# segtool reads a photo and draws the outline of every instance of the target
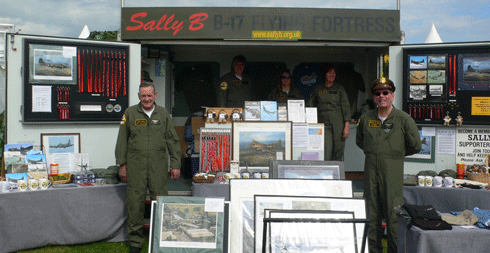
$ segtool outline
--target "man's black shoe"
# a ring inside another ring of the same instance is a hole
[[[141,248],[137,247],[130,247],[130,252],[128,253],[140,253],[141,252]]]

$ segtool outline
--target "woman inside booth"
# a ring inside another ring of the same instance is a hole
[[[324,139],[325,139],[324,147],[325,155],[324,160],[343,161],[344,154],[345,142],[349,135],[349,125],[351,117],[350,106],[346,90],[340,84],[335,81],[337,73],[335,67],[329,64],[327,64],[322,67],[322,77],[325,77],[324,85],[317,85],[311,94],[310,98],[306,104],[307,107],[317,107],[318,119],[318,123],[324,123],[325,135]]]
[[[287,100],[300,100],[304,99],[303,96],[299,90],[294,87],[292,80],[292,75],[290,70],[286,69],[281,74],[278,86],[273,90],[271,92],[268,97],[268,101],[276,101],[279,103],[287,103]]]

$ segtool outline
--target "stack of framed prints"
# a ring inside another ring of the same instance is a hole
[[[150,229],[149,252],[158,253],[176,253],[180,252],[193,253],[200,253],[223,252],[224,234],[225,220],[224,203],[224,199],[210,198],[182,197],[158,196],[152,207]]]
[[[231,252],[239,253],[254,252],[255,217],[254,208],[256,208],[254,201],[254,195],[278,195],[285,196],[332,197],[353,198],[352,182],[348,180],[326,180],[304,179],[263,179],[259,180],[241,179],[234,179],[230,181],[230,221],[229,225],[230,237],[229,243]],[[273,208],[269,206],[263,208]]]
[[[297,160],[286,161],[270,160],[270,174],[271,178],[290,178],[313,179],[345,179],[344,163],[339,161],[319,161]]]
[[[333,252],[360,252],[365,228],[365,224],[361,222],[357,223],[343,223],[337,224],[329,222],[323,222],[302,224],[301,222],[285,223],[269,223],[267,230],[270,233],[266,235],[266,252],[286,252],[281,250],[285,249],[289,252],[327,252],[326,248],[339,250]],[[308,219],[366,219],[365,204],[364,199],[325,197],[320,197],[255,195],[254,200],[255,234],[254,238],[255,252],[262,252],[263,245],[264,218],[285,218]]]

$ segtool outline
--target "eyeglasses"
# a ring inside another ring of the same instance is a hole
[[[291,79],[291,76],[281,76],[282,79]]]
[[[382,93],[385,97],[386,96],[392,92],[389,91],[385,91],[381,92],[375,92],[374,95],[376,96],[380,96]]]

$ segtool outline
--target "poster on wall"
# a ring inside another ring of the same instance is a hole
[[[477,165],[481,165],[485,164],[485,160],[486,154],[490,154],[490,128],[456,128],[456,164]]]

